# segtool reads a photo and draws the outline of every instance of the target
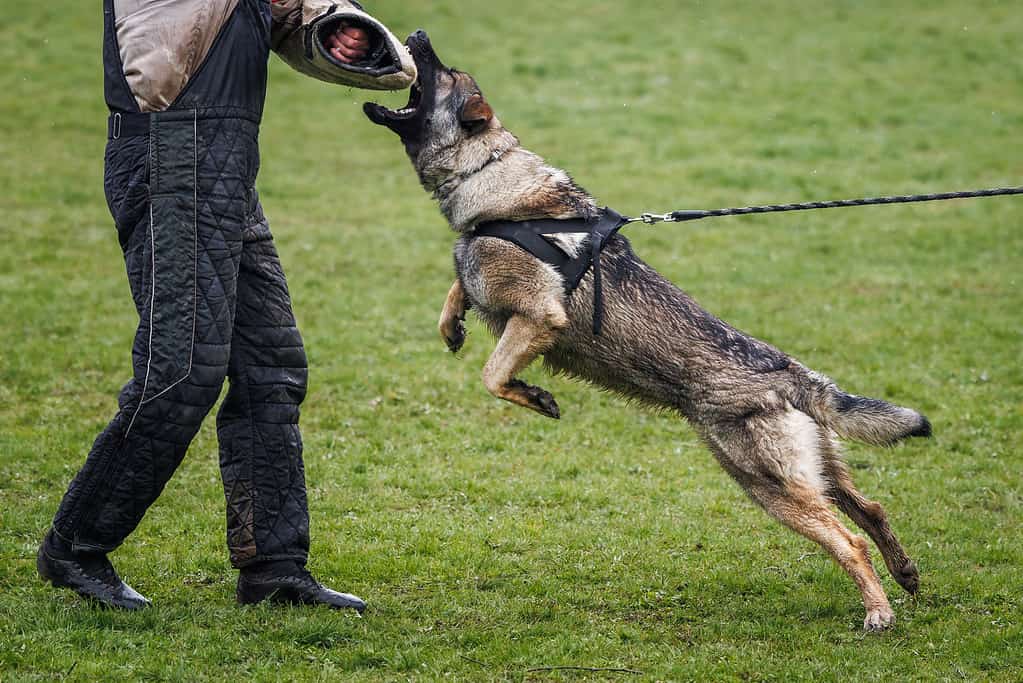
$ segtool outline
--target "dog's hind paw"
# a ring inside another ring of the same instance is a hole
[[[915,595],[919,589],[919,573],[914,563],[909,559],[902,568],[895,572],[893,572],[893,576],[899,585],[912,595]]]
[[[879,607],[880,608],[869,609],[864,620],[864,630],[868,632],[880,632],[892,627],[895,621],[895,615],[889,606]]]

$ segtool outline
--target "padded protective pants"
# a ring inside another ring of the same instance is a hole
[[[53,529],[80,550],[113,550],[134,530],[182,460],[201,423],[219,397],[225,376],[231,385],[217,417],[221,469],[227,504],[227,535],[232,564],[238,567],[264,560],[293,559],[304,563],[308,550],[308,517],[298,419],[307,379],[306,359],[281,265],[254,188],[258,162],[258,122],[243,112],[222,109],[176,110],[152,115],[150,133],[111,140],[107,147],[105,189],[123,249],[130,287],[140,318],[133,348],[134,375],[120,394],[118,413],[97,439],[82,469],[72,482],[56,516]]]

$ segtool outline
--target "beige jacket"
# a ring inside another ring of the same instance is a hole
[[[405,48],[384,25],[345,0],[272,0],[271,47],[291,66],[301,72],[325,81],[372,89],[401,89],[409,86],[416,77],[414,63]],[[218,34],[236,7],[238,0],[114,0],[117,38],[126,79],[142,112],[163,111],[171,105],[203,63]],[[306,52],[304,42],[306,31],[320,32],[317,28],[343,19],[368,29],[376,46],[377,68],[353,68],[336,61],[315,41],[311,59]]]

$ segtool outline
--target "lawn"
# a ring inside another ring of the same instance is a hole
[[[920,595],[911,599],[883,575],[898,621],[893,631],[866,637],[858,591],[822,550],[776,524],[742,494],[680,418],[652,413],[535,367],[525,373],[559,398],[563,420],[547,420],[488,396],[478,374],[494,342],[475,321],[461,357],[448,355],[434,325],[452,276],[451,234],[390,133],[365,121],[360,104],[374,95],[304,79],[274,57],[263,133],[260,190],[284,261],[313,371],[303,417],[316,575],[370,601],[364,618],[321,610],[237,607],[224,542],[224,510],[212,424],[205,425],[185,462],[138,530],[112,558],[124,577],[156,604],[139,615],[105,611],[43,585],[34,572],[34,551],[94,436],[114,413],[136,320],[101,185],[104,134],[99,3],[23,3],[0,27],[0,275],[0,681],[27,680],[531,680],[1022,680],[1023,671],[1023,551],[1020,544],[1023,456],[1023,198],[1008,198],[734,218],[627,231],[640,255],[720,316],[833,377],[847,390],[915,407],[931,417],[936,437],[886,450],[850,445],[847,455],[861,489],[882,503],[923,577]],[[626,213],[1022,184],[1023,180],[1023,19],[1017,2],[995,0],[615,3],[583,0],[408,3],[378,0],[370,8],[400,33],[426,27],[444,61],[474,73],[501,119],[530,148],[568,170],[604,203]],[[625,668],[643,673],[529,670],[554,666]]]

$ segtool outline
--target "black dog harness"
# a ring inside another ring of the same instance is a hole
[[[595,219],[545,219],[522,221],[495,221],[479,224],[474,231],[477,236],[495,237],[513,243],[540,260],[556,268],[563,277],[566,295],[572,295],[592,264],[594,273],[593,296],[593,331],[595,335],[601,335],[603,302],[600,263],[600,254],[612,236],[630,220],[606,206]],[[573,258],[543,237],[559,233],[589,233],[589,249],[583,248]]]

